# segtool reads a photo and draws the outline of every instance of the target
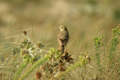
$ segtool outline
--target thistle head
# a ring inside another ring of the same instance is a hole
[[[27,31],[23,31],[23,33],[26,37],[27,34]]]

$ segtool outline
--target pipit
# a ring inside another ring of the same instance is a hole
[[[59,29],[60,31],[58,35],[58,38],[57,38],[59,45],[59,51],[60,49],[63,53],[64,51],[64,49],[67,44],[69,40],[69,33],[67,27],[63,25],[60,25]]]

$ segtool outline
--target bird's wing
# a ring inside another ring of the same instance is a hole
[[[60,32],[58,35],[58,39],[63,40],[67,39],[66,38],[66,33],[64,32]]]

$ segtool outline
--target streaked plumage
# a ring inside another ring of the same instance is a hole
[[[60,48],[60,50],[64,50],[64,49],[67,44],[69,40],[69,34],[68,30],[64,25],[60,25],[59,29],[60,31],[58,35],[58,41]]]

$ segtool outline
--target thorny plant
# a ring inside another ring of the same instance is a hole
[[[117,49],[119,44],[120,38],[120,25],[117,26],[112,29],[112,38],[110,42],[110,45],[108,57],[108,65],[107,69],[108,73],[108,78],[106,79],[119,80],[120,78],[118,75],[120,74],[120,70],[119,65],[120,67],[119,58],[120,56],[118,54],[120,53],[116,54],[118,50],[119,49]]]
[[[73,70],[74,70],[78,67],[83,67],[90,62],[90,58],[87,56],[80,56],[79,60],[77,61],[74,60],[68,51],[64,51],[64,53],[60,53],[62,52],[54,48],[48,49],[50,50],[45,50],[42,44],[41,43],[37,43],[37,44],[32,42],[30,38],[28,37],[26,32],[24,32],[25,38],[23,42],[18,46],[18,49],[17,46],[13,52],[15,53],[13,54],[20,53],[21,57],[22,57],[22,61],[20,64],[19,69],[18,67],[16,74],[15,72],[14,79],[12,80],[23,80],[27,79],[27,78],[33,71],[34,75],[33,77],[32,75],[32,79],[35,75],[36,76],[35,79],[38,80],[66,80],[65,75]],[[120,74],[120,70],[119,65],[120,60],[116,59],[116,55],[115,55],[117,47],[119,43],[120,31],[120,26],[118,26],[112,29],[112,38],[110,41],[109,46],[110,46],[108,54],[107,55],[109,56],[104,56],[102,59],[107,60],[104,58],[108,58],[108,62],[105,62],[103,66],[102,64],[101,55],[102,55],[101,52],[102,54],[101,48],[104,47],[105,49],[105,46],[103,42],[104,38],[102,35],[98,36],[94,38],[95,54],[95,59],[98,71],[100,72],[100,75],[97,75],[95,79],[93,80],[107,80],[111,78],[112,80],[116,80],[119,78],[115,75],[119,75]],[[107,71],[107,75],[101,75],[105,73],[106,73]],[[37,70],[35,74],[34,72],[35,70],[36,68]],[[28,67],[30,68],[26,70],[26,67]],[[24,69],[26,71],[23,73]],[[107,51],[105,51],[105,53],[106,54]],[[106,48],[105,50],[107,49],[107,45]],[[108,66],[105,65],[109,64],[108,65]],[[85,77],[84,75],[83,77]],[[115,76],[117,77],[114,77]]]
[[[33,44],[33,42],[28,38],[30,37],[28,37],[26,32],[24,32],[25,38],[18,47],[13,50],[14,55],[15,54],[20,53],[20,57],[21,56],[23,61],[22,62],[19,68],[14,76],[14,80],[17,80],[19,76],[22,72],[25,67],[28,67],[26,66],[30,63],[32,63],[32,64],[36,61],[41,57],[43,56],[39,54],[41,51],[42,44],[41,43],[35,44],[37,45]]]
[[[60,53],[62,52],[54,48],[51,48],[49,51],[42,48],[44,46],[40,43],[36,44],[32,42],[28,36],[27,37],[27,33],[28,32],[24,31],[25,38],[23,42],[22,42],[18,48],[15,48],[14,53],[14,54],[19,53],[20,53],[21,56],[23,61],[22,62],[14,76],[14,80],[23,80],[29,76],[33,71],[34,70],[37,68],[39,68],[36,73],[35,76],[36,74],[36,80],[56,80],[60,79],[59,76],[65,75],[67,73],[77,68],[77,67],[81,67],[87,64],[88,56],[84,57],[85,56],[80,56],[80,60],[77,62],[72,61],[74,60],[71,56],[68,51],[64,51],[64,53]],[[31,66],[27,71],[22,74],[22,73],[26,68],[30,63],[31,65]]]
[[[103,45],[103,35],[101,35],[94,38],[94,44],[96,52],[96,56],[95,54],[96,58],[97,67],[100,69],[97,69],[101,72],[102,70],[100,57],[101,52],[100,54],[100,49]]]
[[[113,54],[115,53],[117,46],[119,43],[120,31],[120,26],[118,26],[112,29],[112,37],[110,50],[109,55],[109,61],[112,62],[113,66],[115,64],[111,61],[114,60],[114,55]]]
[[[114,76],[119,74],[118,64],[119,65],[120,65],[119,62],[120,61],[114,58],[117,57],[116,54],[115,54],[119,43],[120,37],[120,26],[118,26],[112,29],[112,40],[111,38],[109,45],[110,43],[109,47],[110,46],[108,54],[107,59],[108,57],[108,63],[107,61],[108,67],[107,65],[106,69],[105,68],[106,63],[104,63],[105,65],[101,65],[102,61],[101,63],[102,60],[101,59],[101,51],[102,53],[101,48],[101,47],[105,47],[103,42],[103,38],[104,39],[102,35],[98,36],[94,38],[94,44],[96,52],[96,58],[95,56],[96,59],[95,60],[97,64],[96,64],[99,71],[100,71],[100,75],[96,77],[98,78],[96,78],[97,80],[100,79],[101,80],[101,77],[103,80],[103,78],[107,80],[111,78],[112,80],[117,79],[120,77],[115,78]],[[109,75],[106,75],[106,77],[101,76],[101,73],[102,75],[105,71],[108,72],[107,71],[109,72],[107,74]],[[105,56],[104,58],[102,58],[103,59],[107,58]],[[104,70],[105,70],[104,72],[103,70]]]

